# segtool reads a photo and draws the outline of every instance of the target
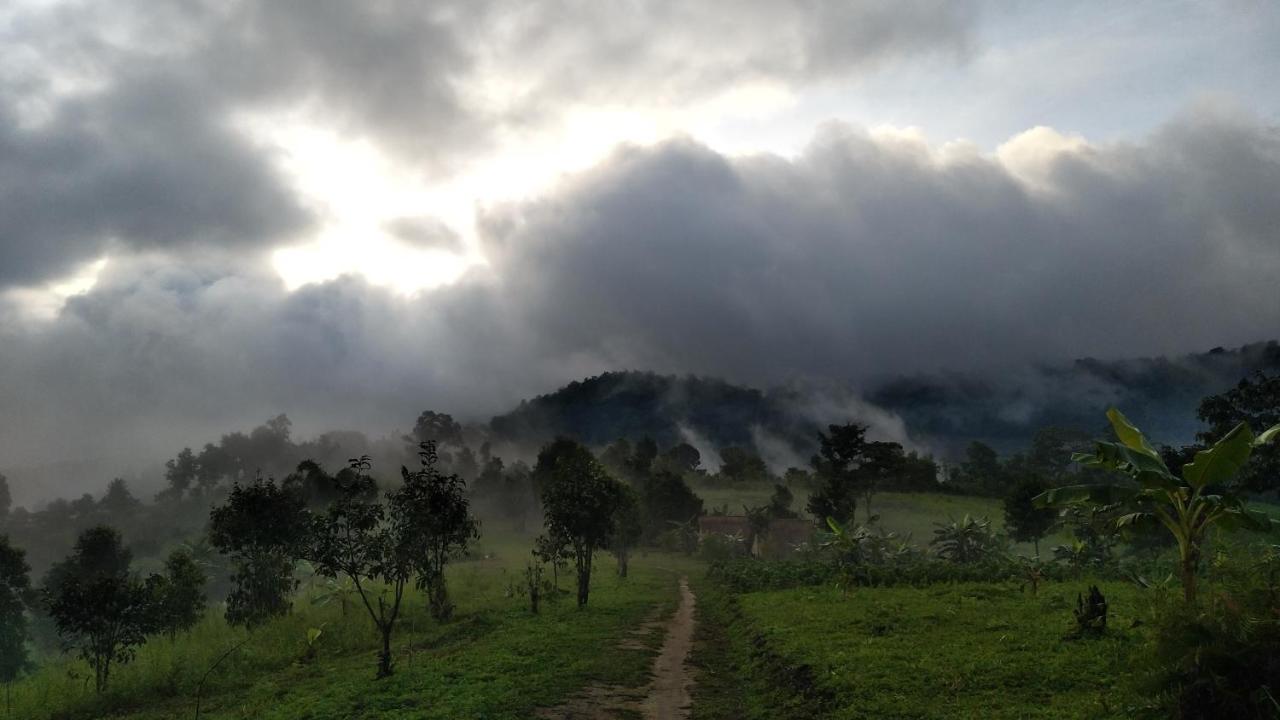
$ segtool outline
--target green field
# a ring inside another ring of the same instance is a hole
[[[88,668],[78,661],[54,662],[12,687],[13,718],[129,718],[139,720],[193,716],[198,679],[227,648],[248,641],[226,659],[206,682],[200,718],[309,718],[313,720],[359,718],[527,718],[535,708],[553,705],[593,682],[637,687],[647,680],[653,650],[662,641],[660,629],[638,638],[631,634],[643,621],[671,611],[676,601],[678,575],[697,569],[688,559],[655,554],[633,559],[629,578],[617,578],[611,556],[600,554],[588,608],[578,612],[569,593],[545,604],[540,615],[530,615],[525,597],[509,591],[528,554],[528,545],[511,542],[485,546],[496,558],[455,564],[449,575],[457,610],[455,620],[443,625],[430,620],[422,596],[413,595],[395,642],[396,675],[374,681],[378,637],[362,608],[350,606],[344,619],[338,606],[312,607],[303,591],[291,615],[248,634],[228,627],[217,610],[177,642],[154,637],[141,649],[135,661],[113,673],[111,689],[102,697],[95,697]],[[301,662],[307,628],[323,627],[315,660]],[[561,576],[561,587],[571,588],[572,578]]]
[[[1128,717],[1138,700],[1118,679],[1126,676],[1130,655],[1141,643],[1141,635],[1130,625],[1143,613],[1137,591],[1123,584],[1102,583],[1111,606],[1111,629],[1102,637],[1075,637],[1072,613],[1076,595],[1088,582],[1043,585],[1035,598],[1011,584],[967,584],[912,588],[860,589],[846,593],[827,587],[746,594],[734,599],[736,615],[728,626],[730,648],[721,651],[756,679],[754,688],[738,706],[712,686],[704,697],[704,717],[958,718],[1029,718]]]

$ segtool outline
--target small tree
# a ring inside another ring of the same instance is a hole
[[[546,538],[555,538],[571,549],[577,573],[577,604],[580,609],[588,603],[592,563],[595,551],[607,546],[615,531],[615,512],[621,492],[621,484],[612,479],[586,448],[574,441],[571,445],[562,447],[558,453],[547,484],[542,490],[542,501],[545,513]]]
[[[986,518],[975,518],[966,514],[960,521],[951,521],[947,523],[935,523],[934,537],[929,544],[934,548],[938,556],[955,563],[964,564],[977,562],[996,556],[1004,549],[1002,539],[990,530],[990,521]]]
[[[659,535],[670,528],[670,523],[684,523],[703,514],[703,501],[689,486],[682,476],[669,470],[658,470],[645,479],[640,489],[639,501],[645,540],[652,541]]]
[[[287,614],[291,607],[290,596],[297,586],[293,570],[306,545],[311,520],[301,496],[277,486],[274,481],[258,479],[247,485],[235,484],[225,504],[211,510],[209,535],[211,543],[221,552],[230,555],[235,567],[232,577],[233,588],[227,600],[226,618],[229,623],[252,628],[272,618]]]
[[[1016,483],[1004,500],[1005,525],[1014,540],[1020,542],[1033,542],[1036,556],[1040,555],[1039,542],[1047,533],[1057,519],[1057,513],[1052,509],[1037,507],[1033,500],[1048,489],[1046,484],[1038,477],[1028,476]]]
[[[130,573],[131,554],[123,546],[119,532],[110,527],[100,526],[85,531],[80,536],[71,555],[51,568],[45,583],[45,596],[49,611],[66,650],[76,650],[95,672],[95,690],[100,693],[107,687],[113,663],[123,664],[130,661],[152,627],[153,613],[147,588]]]
[[[389,497],[393,521],[404,526],[413,559],[417,586],[427,592],[433,618],[443,621],[450,618],[453,606],[449,598],[444,570],[450,561],[464,552],[469,544],[479,536],[479,523],[471,513],[466,493],[466,483],[456,474],[445,475],[436,468],[437,459],[434,442],[424,441],[420,446],[421,469],[412,473],[402,467],[403,485]]]
[[[391,639],[400,611],[406,585],[412,577],[414,565],[407,529],[402,522],[388,522],[384,506],[375,500],[353,492],[333,503],[324,514],[315,518],[308,555],[319,574],[332,578],[342,574],[350,578],[363,605],[381,635],[382,647],[378,663],[377,678],[392,675]],[[356,487],[373,485],[368,473],[370,466],[367,456],[351,462],[362,481]],[[377,582],[389,586],[390,600],[386,591],[378,592]]]
[[[628,574],[628,564],[631,551],[640,542],[644,529],[640,513],[638,496],[630,487],[624,486],[619,490],[618,503],[614,513],[615,530],[609,548],[618,561],[618,575],[625,578]]]
[[[147,579],[153,614],[153,624],[157,630],[167,633],[172,642],[178,633],[190,629],[200,620],[206,608],[206,598],[204,592],[207,576],[190,554],[181,548],[172,552],[165,561],[165,571],[163,575],[153,575]]]
[[[1271,531],[1278,526],[1268,515],[1247,509],[1245,498],[1236,482],[1238,472],[1247,463],[1254,448],[1265,444],[1280,436],[1280,424],[1272,427],[1256,437],[1245,422],[1238,424],[1210,448],[1197,452],[1193,461],[1183,466],[1181,476],[1175,476],[1142,433],[1114,408],[1106,412],[1119,442],[1097,442],[1093,454],[1076,454],[1072,459],[1087,466],[1120,472],[1135,482],[1131,485],[1079,485],[1052,489],[1036,497],[1039,507],[1057,507],[1075,505],[1116,505],[1129,510],[1115,520],[1118,527],[1157,522],[1168,530],[1177,541],[1184,598],[1188,604],[1196,599],[1196,581],[1206,533],[1213,526]]]
[[[7,535],[0,535],[0,680],[6,684],[6,712],[10,710],[10,691],[12,682],[30,667],[27,645],[28,631],[26,607],[30,589],[29,567],[23,550],[12,545]]]

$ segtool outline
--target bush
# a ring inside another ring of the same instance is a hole
[[[1189,604],[1171,594],[1162,594],[1154,609],[1152,637],[1154,664],[1143,680],[1171,716],[1189,718],[1272,718],[1280,716],[1280,548],[1272,547],[1262,553],[1242,552],[1218,556],[1210,570],[1216,588]]]

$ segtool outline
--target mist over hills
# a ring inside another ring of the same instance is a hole
[[[488,425],[496,440],[532,446],[561,434],[577,437],[590,444],[601,445],[620,437],[650,436],[664,446],[684,440],[698,447],[713,465],[715,449],[731,445],[754,446],[777,469],[791,462],[804,462],[815,447],[815,433],[829,423],[855,421],[870,425],[872,434],[947,458],[956,457],[970,441],[979,440],[1007,453],[1023,449],[1036,429],[1051,425],[1102,433],[1106,407],[1120,407],[1158,442],[1173,445],[1190,443],[1201,426],[1195,412],[1202,397],[1224,391],[1253,372],[1280,372],[1280,345],[1272,341],[1175,357],[1136,358],[1110,361],[1087,358],[1062,365],[1043,365],[996,377],[961,374],[924,374],[887,379],[862,393],[851,387],[793,385],[763,390],[740,386],[715,378],[615,371],[572,383],[556,391],[522,402],[514,411],[493,418]]]
[[[1024,450],[1036,430],[1051,425],[1103,435],[1103,410],[1118,406],[1159,444],[1189,444],[1202,426],[1195,413],[1202,397],[1222,392],[1254,372],[1280,373],[1280,343],[1271,341],[1180,356],[1105,360],[1087,358],[1060,365],[1042,365],[996,376],[957,373],[923,374],[888,378],[864,388],[826,383],[797,383],[762,390],[713,377],[668,375],[639,371],[605,372],[523,401],[506,413],[465,425],[464,441],[476,449],[486,442],[503,458],[531,460],[541,445],[561,434],[599,448],[619,438],[651,437],[664,447],[684,441],[698,448],[705,468],[718,469],[720,449],[732,446],[755,449],[776,472],[805,464],[816,449],[816,433],[830,423],[857,422],[868,425],[871,438],[895,441],[943,461],[957,460],[971,441],[980,440],[1007,454]],[[282,475],[306,457],[328,465],[341,465],[346,458],[368,453],[389,469],[407,460],[406,446],[398,433],[374,435],[354,430],[330,431],[311,438],[291,438],[283,416],[247,433],[232,431],[219,441],[247,472]],[[101,492],[113,475],[123,475],[144,497],[163,486],[163,458],[138,458],[132,467],[114,469],[86,461],[71,462],[53,458],[46,464],[30,467],[0,467],[13,488],[15,504],[37,505],[53,498]],[[431,407],[426,409],[466,416],[463,408]]]

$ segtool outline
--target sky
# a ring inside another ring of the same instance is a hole
[[[1280,4],[1263,0],[1047,3],[921,0],[553,1],[124,0],[95,2],[17,0],[0,6],[0,470],[68,459],[159,457],[285,412],[303,435],[337,427],[390,432],[429,407],[476,420],[583,376],[617,368],[707,374],[762,386],[811,378],[864,384],[892,374],[945,371],[997,373],[1019,364],[1188,352],[1280,337]]]

